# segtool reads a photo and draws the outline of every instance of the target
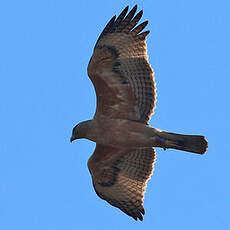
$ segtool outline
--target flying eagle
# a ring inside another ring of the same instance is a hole
[[[97,40],[92,56],[88,65],[88,74],[95,88],[97,99],[97,103],[96,112],[93,119],[82,122],[75,126],[72,133],[71,142],[76,139],[83,138],[96,142],[96,147],[94,152],[88,161],[88,167],[92,177],[92,182],[97,195],[136,220],[138,219],[142,221],[145,213],[143,206],[143,202],[146,185],[152,174],[156,156],[154,147],[160,147],[164,149],[170,148],[200,154],[204,154],[207,148],[208,144],[204,136],[192,135],[184,135],[166,132],[152,127],[148,124],[150,118],[154,111],[156,100],[156,85],[154,81],[154,73],[148,61],[146,42],[146,38],[150,31],[142,32],[148,23],[147,21],[137,25],[142,16],[143,10],[136,14],[137,8],[136,4],[128,14],[128,6],[124,9],[118,17],[114,16],[108,23]]]

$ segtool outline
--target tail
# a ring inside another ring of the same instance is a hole
[[[206,151],[208,147],[208,142],[206,141],[204,136],[194,135],[184,135],[166,132],[164,131],[160,131],[162,132],[158,133],[159,137],[163,138],[165,143],[165,148],[171,148],[180,150],[185,151],[191,152],[199,154],[204,154]]]

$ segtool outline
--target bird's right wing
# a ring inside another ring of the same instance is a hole
[[[108,146],[99,145],[97,144],[95,151],[88,161],[88,165],[92,178],[94,188],[98,196],[114,206],[118,208],[136,220],[138,219],[143,220],[143,216],[145,213],[143,206],[143,200],[147,182],[150,178],[153,172],[154,164],[156,156],[154,148],[144,148],[129,150],[124,150],[112,148]]]

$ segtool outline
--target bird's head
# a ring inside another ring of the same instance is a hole
[[[70,139],[70,143],[71,142],[77,139],[86,138],[88,128],[89,122],[90,121],[84,121],[82,122],[81,122],[74,127],[72,131],[72,135]]]

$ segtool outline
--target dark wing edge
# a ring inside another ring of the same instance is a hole
[[[154,169],[154,165],[156,157],[155,150],[151,148],[140,148],[124,155],[119,154],[119,156],[112,164],[101,167],[97,167],[97,171],[101,170],[96,176],[96,172],[94,175],[94,170],[92,164],[89,168],[92,178],[95,191],[98,196],[119,209],[136,220],[143,220],[143,216],[145,212],[143,205],[144,196],[147,184],[147,182],[150,178],[152,174]],[[100,154],[100,152],[94,152]]]
[[[137,13],[135,17],[134,16],[137,10],[137,5],[136,5],[130,10],[131,11],[127,14],[129,7],[130,6],[125,7],[125,8],[116,19],[116,15],[114,15],[106,25],[102,32],[101,33],[96,43],[95,47],[96,47],[99,41],[104,37],[109,34],[116,33],[121,33],[121,32],[125,33],[129,33],[131,32],[133,36],[137,36],[138,35],[139,40],[145,40],[146,36],[150,33],[150,31],[146,31],[139,34],[147,25],[149,21],[145,21],[136,27],[135,27],[140,20],[143,14],[142,10]]]

